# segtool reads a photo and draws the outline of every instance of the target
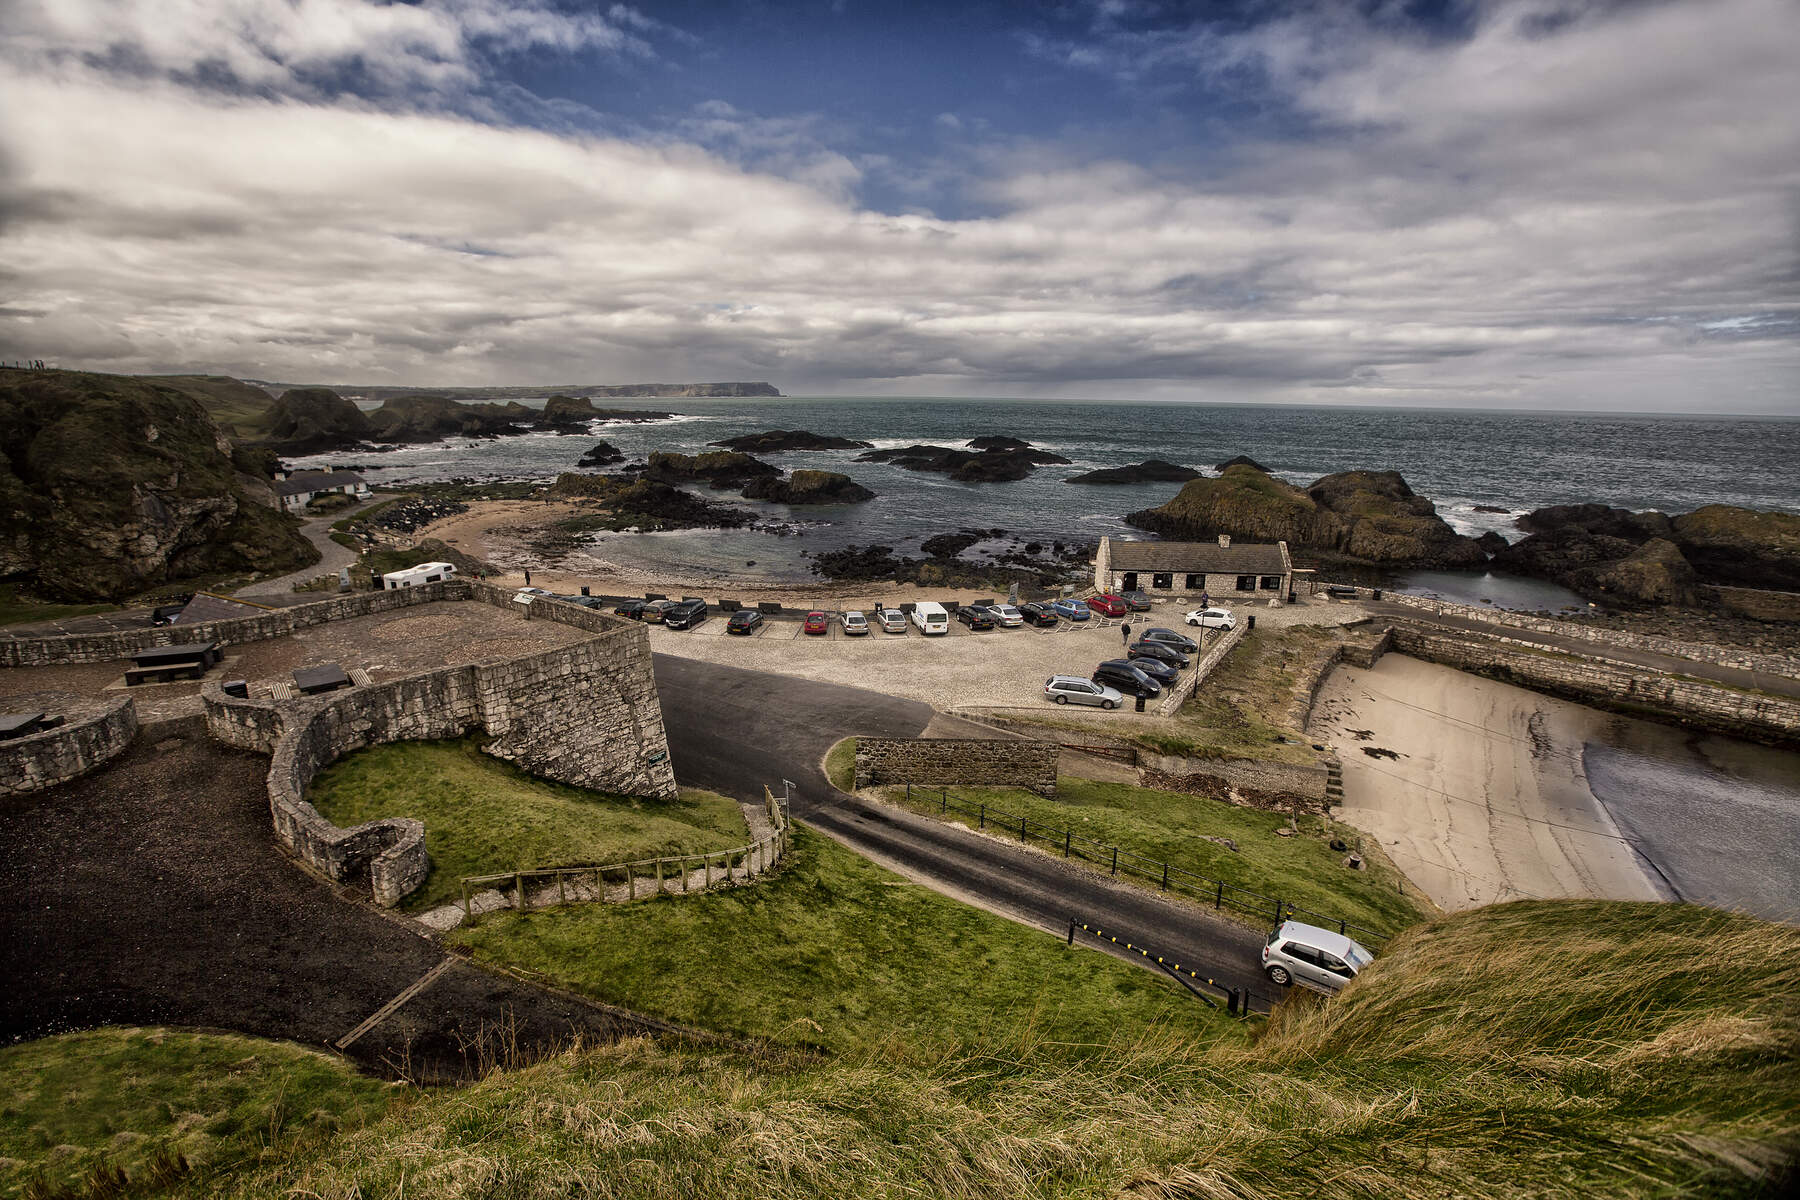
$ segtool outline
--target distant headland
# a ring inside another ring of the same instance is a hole
[[[384,402],[389,399],[417,395],[441,396],[464,402],[497,401],[538,398],[555,395],[579,398],[672,397],[782,398],[784,394],[768,382],[666,383],[519,385],[476,387],[453,387],[279,383],[260,380],[246,380],[274,396],[293,389],[324,388],[353,401]]]

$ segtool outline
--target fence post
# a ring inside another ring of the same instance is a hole
[[[680,863],[680,867],[682,875],[682,890],[683,894],[687,894],[690,889],[690,878],[691,872],[687,865],[688,857],[682,856]]]
[[[1215,902],[1215,910],[1222,909],[1222,898],[1224,883],[1220,880],[1217,886],[1217,892]]]
[[[1111,874],[1116,877],[1116,873],[1118,860],[1118,848],[1116,845],[1112,850]]]
[[[985,829],[985,803],[980,805],[978,828]]]
[[[1072,947],[1076,924],[1075,918],[1070,918],[1069,925],[1067,943],[1070,946]]]
[[[663,892],[664,880],[664,861],[660,856],[656,861],[656,894],[660,896]]]
[[[462,904],[465,922],[472,922],[472,916],[467,881],[462,883]]]
[[[1344,919],[1340,919],[1339,923],[1340,927],[1340,934],[1346,934],[1346,922]]]
[[[710,890],[712,886],[712,871],[711,854],[704,856],[705,876],[704,890]]]
[[[559,905],[566,905],[567,902],[566,895],[565,877],[562,871],[557,871],[557,878],[559,897]]]
[[[1283,901],[1278,898],[1275,903],[1275,920],[1279,926],[1282,921],[1282,915],[1284,907]]]
[[[1072,830],[1065,830],[1065,858],[1070,857],[1071,844],[1072,840]]]
[[[1022,843],[1028,842],[1027,825],[1027,818],[1022,816],[1021,819],[1021,839]]]
[[[940,787],[941,812],[947,812],[947,787]]]
[[[515,906],[518,912],[525,912],[525,896],[523,888],[522,874],[515,873]]]
[[[1167,891],[1168,887],[1169,865],[1165,862],[1163,866],[1162,885],[1162,890]]]

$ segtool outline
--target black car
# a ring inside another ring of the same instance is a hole
[[[995,619],[985,608],[965,605],[957,607],[956,618],[973,630],[991,630],[995,628]]]
[[[1160,643],[1171,647],[1183,654],[1191,655],[1197,652],[1198,646],[1193,640],[1172,629],[1156,627],[1145,630],[1140,637],[1140,641]]]
[[[765,619],[761,612],[753,609],[742,609],[732,614],[725,629],[728,634],[749,635],[762,625]]]
[[[1151,657],[1129,656],[1125,661],[1148,676],[1153,680],[1165,686],[1173,684],[1179,678],[1179,668]]]
[[[1135,663],[1121,659],[1101,662],[1090,677],[1095,681],[1115,688],[1124,694],[1153,699],[1161,694],[1162,687],[1144,671],[1139,669]]]
[[[599,610],[604,609],[605,601],[597,597],[576,595],[567,598],[573,603],[588,609]]]
[[[673,629],[684,629],[693,627],[705,621],[708,615],[708,607],[702,599],[691,599],[681,601],[664,610],[663,622],[666,627]]]
[[[1184,668],[1189,665],[1189,659],[1175,648],[1165,643],[1150,641],[1140,641],[1129,645],[1126,657],[1134,660],[1142,658],[1155,660],[1178,669]]]
[[[642,620],[648,601],[635,599],[625,601],[617,605],[613,610],[614,614],[637,620]]]
[[[1117,593],[1126,603],[1130,611],[1137,612],[1144,612],[1152,610],[1152,600],[1145,592],[1135,590]]]
[[[1044,627],[1056,625],[1059,619],[1058,614],[1046,603],[1029,602],[1019,606],[1019,610],[1028,625]]]

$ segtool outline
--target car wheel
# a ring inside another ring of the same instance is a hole
[[[1066,694],[1060,694],[1055,697],[1055,702],[1061,704],[1067,704],[1068,698]]]
[[[1285,986],[1291,983],[1291,975],[1286,969],[1278,965],[1267,967],[1267,975],[1272,982],[1278,985]]]
[[[1106,700],[1102,704],[1102,708],[1109,710],[1116,709],[1118,706],[1118,701]]]

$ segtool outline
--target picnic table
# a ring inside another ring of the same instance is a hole
[[[315,695],[353,686],[351,678],[339,665],[334,663],[297,669],[291,672],[296,689],[304,695]]]
[[[135,686],[147,680],[162,680],[181,675],[199,679],[220,660],[220,647],[217,641],[153,647],[135,652],[131,657],[134,665],[124,673],[127,686]]]
[[[46,715],[40,711],[27,713],[0,713],[0,741],[27,736],[38,731]]]

